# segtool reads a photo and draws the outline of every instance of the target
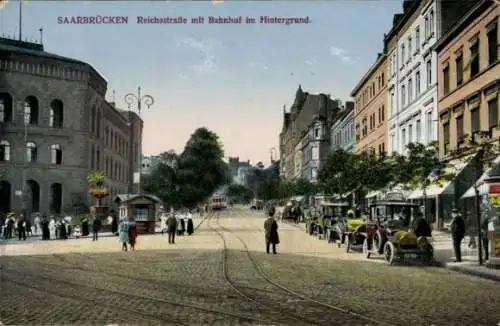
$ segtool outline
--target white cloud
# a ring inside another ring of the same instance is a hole
[[[267,70],[270,68],[267,65],[262,62],[256,61],[251,61],[247,63],[248,66],[253,69],[258,69]]]
[[[312,57],[312,58],[305,61],[304,62],[305,64],[310,66],[316,64],[317,59],[315,58],[317,57]]]
[[[199,52],[203,56],[202,62],[192,65],[193,69],[200,73],[203,73],[213,71],[217,68],[216,61],[216,55],[215,57],[216,48],[220,46],[220,42],[216,40],[212,39],[198,39],[194,37],[185,37],[177,40],[177,45],[187,47]]]
[[[350,55],[349,51],[339,48],[333,46],[331,47],[330,48],[330,55],[331,55],[340,59],[342,62],[351,64],[356,62],[356,60],[350,56]]]

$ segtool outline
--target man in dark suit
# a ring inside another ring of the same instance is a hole
[[[270,251],[270,246],[272,245],[273,254],[276,254],[276,245],[280,243],[279,242],[278,225],[275,219],[274,220],[275,209],[272,205],[268,211],[268,216],[269,216],[264,223],[265,236],[266,246],[266,252],[269,253]]]
[[[168,218],[166,222],[167,226],[168,240],[169,244],[174,244],[175,242],[175,235],[177,231],[177,219],[174,215],[174,213],[171,213]]]

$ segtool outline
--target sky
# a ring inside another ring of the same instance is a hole
[[[84,61],[96,68],[108,82],[108,101],[115,100],[119,108],[128,108],[123,97],[141,86],[145,93],[154,97],[154,104],[149,110],[143,109],[141,115],[144,121],[143,150],[145,155],[157,154],[171,149],[180,152],[195,129],[204,126],[217,133],[224,147],[226,156],[239,156],[241,160],[269,163],[271,147],[278,149],[284,104],[288,108],[292,103],[299,83],[306,92],[328,94],[343,101],[350,100],[349,94],[363,75],[375,61],[377,54],[383,47],[383,35],[390,30],[393,14],[402,10],[402,1],[393,0],[381,1],[332,1],[157,1],[24,1],[22,12],[22,36],[32,41],[40,41],[39,29],[43,27],[43,43],[46,51]],[[17,37],[19,28],[19,2],[10,0],[0,11],[0,36]],[[128,16],[128,24],[58,24],[58,17],[93,16]],[[174,17],[196,18],[205,17],[205,24],[137,24],[137,16]],[[208,24],[208,16],[255,17],[257,24]],[[309,17],[309,24],[259,24],[260,16],[281,17]]]

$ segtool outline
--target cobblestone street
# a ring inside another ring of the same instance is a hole
[[[497,325],[500,321],[500,284],[434,267],[410,266],[388,266],[377,260],[366,261],[359,253],[346,254],[344,250],[309,236],[295,225],[280,224],[280,243],[277,255],[265,255],[263,241],[263,213],[234,208],[205,221],[192,237],[180,237],[174,245],[169,245],[165,235],[139,236],[137,252],[121,252],[117,237],[107,237],[96,242],[86,239],[3,245],[1,249],[0,320],[4,325],[95,324],[209,325],[483,325]]]

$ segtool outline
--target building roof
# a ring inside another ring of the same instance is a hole
[[[403,3],[404,13],[395,14],[393,21],[393,26],[389,32],[384,35],[384,49],[389,42],[401,29],[407,21],[410,16],[418,9],[420,5],[422,0],[415,0],[411,1],[405,0]]]
[[[382,53],[378,53],[378,56],[376,62],[372,65],[368,71],[361,79],[355,87],[351,92],[350,95],[351,97],[355,97],[355,96],[362,87],[373,74],[386,58],[386,54]]]
[[[114,202],[120,201],[118,202],[126,202],[131,201],[135,199],[143,197],[148,199],[157,203],[161,203],[162,201],[157,197],[153,195],[147,194],[119,194],[115,197]]]
[[[432,50],[438,52],[451,41],[456,37],[468,26],[484,12],[487,8],[493,4],[493,1],[489,0],[481,0],[457,21],[452,28],[437,41],[432,48]]]
[[[35,43],[16,40],[0,37],[0,51],[4,51],[8,52],[21,54],[35,57],[44,58],[50,59],[67,63],[76,65],[80,65],[89,69],[105,81],[107,81],[100,72],[90,64],[79,60],[50,53],[45,51],[43,45]]]

